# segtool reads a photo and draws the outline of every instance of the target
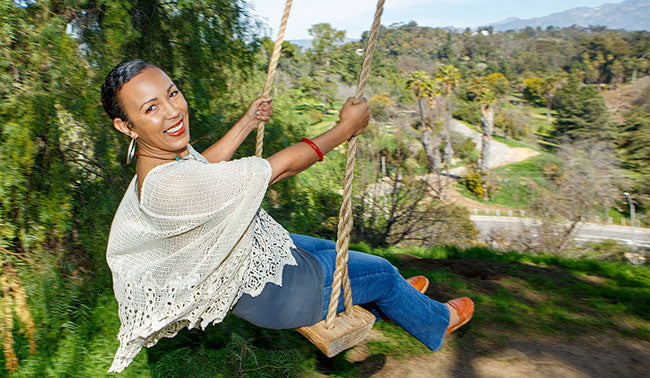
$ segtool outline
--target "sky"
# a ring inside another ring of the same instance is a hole
[[[515,17],[524,19],[545,16],[551,13],[564,11],[576,7],[594,7],[608,3],[618,3],[622,0],[545,0],[541,1],[519,0],[386,0],[381,23],[386,26],[396,23],[413,21],[422,26],[442,27],[451,26],[461,28],[469,27],[473,28],[503,20],[509,17]],[[328,23],[337,29],[346,31],[346,37],[359,38],[362,32],[370,29],[376,6],[376,0],[294,0],[285,36],[286,40],[309,39],[308,28],[315,23]],[[275,39],[286,0],[245,0],[251,8],[250,12],[268,25],[269,29],[268,35]]]

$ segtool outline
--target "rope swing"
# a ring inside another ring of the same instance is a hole
[[[339,220],[336,247],[337,253],[335,270],[333,275],[332,290],[326,319],[308,327],[301,327],[296,329],[330,358],[344,350],[348,349],[365,340],[375,321],[375,316],[360,306],[353,304],[350,283],[347,268],[349,257],[349,240],[353,225],[351,196],[357,145],[357,137],[352,137],[348,142],[347,159],[344,186],[343,199],[339,214]],[[354,99],[354,104],[362,101],[376,45],[385,0],[378,0],[373,22],[365,51],[364,58]],[[280,54],[292,0],[287,0],[285,6],[283,17],[269,65],[263,96],[268,96],[270,88],[275,76],[277,64]],[[259,122],[256,141],[256,156],[262,157],[264,122]],[[343,296],[346,309],[344,313],[336,314],[342,286]]]
[[[293,0],[286,0],[285,6],[280,26],[276,40],[267,71],[266,83],[264,87],[262,96],[265,97],[269,95],[275,76],[278,62],[281,52],[287,23]],[[256,149],[255,156],[262,158],[263,142],[265,123],[263,120],[258,125],[256,137]]]

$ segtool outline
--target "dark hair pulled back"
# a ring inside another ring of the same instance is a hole
[[[118,118],[128,122],[128,118],[124,111],[122,104],[118,96],[119,92],[124,84],[125,84],[147,67],[155,67],[157,66],[143,60],[135,59],[136,60],[123,61],[113,68],[104,81],[101,90],[101,98],[103,106],[106,112],[111,119]]]

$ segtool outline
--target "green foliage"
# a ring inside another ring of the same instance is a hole
[[[336,30],[329,23],[320,23],[311,26],[308,31],[313,38],[312,41],[313,59],[316,64],[321,65],[329,64],[335,57],[336,45],[342,43],[345,37],[345,31]]]
[[[209,348],[197,350],[187,347],[182,347],[168,351],[153,367],[151,371],[151,377],[171,377],[186,376],[211,378],[212,377],[271,377],[275,376],[290,377],[298,377],[307,367],[303,356],[296,349],[280,349],[276,350],[257,347],[237,334],[233,334],[229,342],[222,348]]]
[[[524,81],[525,88],[523,93],[524,99],[531,103],[536,105],[543,106],[545,102],[543,91],[543,79],[539,77],[532,77],[530,78],[525,78]]]
[[[558,92],[554,101],[558,115],[555,122],[556,128],[553,135],[558,138],[567,137],[573,140],[585,138],[588,139],[611,140],[612,136],[612,124],[609,111],[605,103],[603,98],[593,86],[583,85],[575,78],[571,78]]]
[[[477,160],[477,154],[476,145],[471,138],[458,133],[451,131],[451,139],[452,147],[454,151],[456,156],[460,159],[467,161]]]
[[[510,88],[510,83],[508,79],[502,74],[498,72],[496,72],[486,76],[485,79],[490,89],[495,95],[499,97],[504,96],[510,93],[511,89]]]
[[[625,122],[619,127],[620,131],[620,138],[618,142],[625,167],[644,172],[647,170],[650,159],[650,113],[637,108],[632,110],[625,115]]]
[[[490,194],[490,202],[484,201],[481,196],[477,196],[465,186],[457,186],[461,193],[479,202],[508,207],[514,209],[522,209],[527,210],[527,206],[538,196],[539,190],[550,187],[550,179],[545,168],[561,164],[561,161],[554,155],[547,153],[543,153],[518,163],[512,164],[494,169],[490,171],[490,181],[496,190],[493,190]]]
[[[474,125],[478,125],[480,122],[481,113],[480,110],[480,104],[476,102],[472,101],[468,101],[463,99],[464,100],[455,101],[453,114],[454,118],[464,121],[469,124]]]
[[[372,116],[375,120],[380,121],[388,121],[391,117],[391,108],[394,104],[394,100],[393,102],[385,91],[384,93],[379,94],[371,97],[368,101]]]
[[[477,168],[470,167],[467,171],[463,176],[461,181],[469,191],[478,197],[483,198],[485,193],[483,188],[482,181],[482,177],[480,172]]]
[[[515,139],[523,139],[531,136],[532,132],[531,125],[533,122],[532,118],[527,111],[521,108],[507,107],[509,108],[502,108],[498,110],[495,116],[494,125],[497,130],[500,130],[507,137]]]

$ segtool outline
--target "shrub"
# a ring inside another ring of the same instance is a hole
[[[463,160],[467,160],[471,158],[473,153],[476,149],[476,145],[470,137],[467,137],[459,133],[451,131],[451,141],[453,149],[457,157]]]
[[[454,102],[455,108],[453,112],[454,117],[461,120],[474,125],[479,124],[480,120],[480,106],[477,102],[471,101],[461,101],[463,100]]]
[[[484,194],[484,190],[482,184],[481,175],[479,170],[474,167],[469,167],[466,174],[462,178],[462,182],[467,188],[471,192],[477,195],[478,197],[483,198]]]

